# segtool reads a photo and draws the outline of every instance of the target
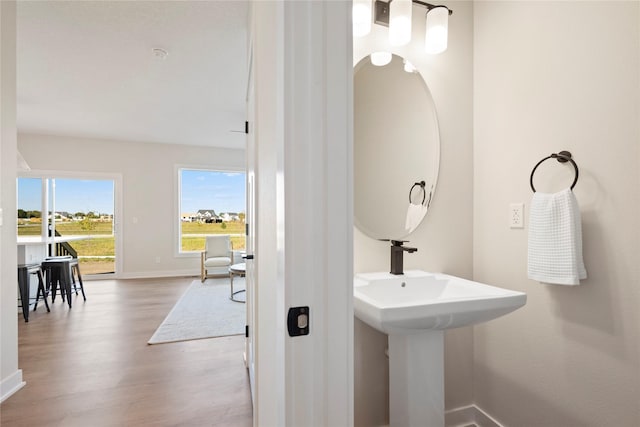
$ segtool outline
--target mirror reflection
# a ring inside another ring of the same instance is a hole
[[[368,55],[355,66],[354,86],[354,210],[356,227],[371,238],[398,240],[407,237],[421,223],[429,209],[435,189],[438,174],[440,141],[435,106],[427,86],[420,74],[410,68],[400,56],[393,55],[392,61],[384,66],[373,66]]]

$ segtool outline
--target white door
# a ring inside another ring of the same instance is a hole
[[[255,142],[253,129],[254,117],[254,82],[252,68],[252,46],[249,47],[247,98],[246,149],[246,178],[247,182],[246,195],[246,214],[245,218],[246,226],[246,310],[247,324],[245,346],[245,361],[249,375],[252,400],[255,395],[255,368],[254,345],[255,329],[254,320],[256,279],[253,258],[255,251],[256,217],[255,200]]]
[[[252,341],[255,361],[254,382],[254,426],[348,426],[353,424],[353,311],[352,264],[353,260],[352,163],[352,49],[350,15],[351,1],[328,2],[306,1],[264,2],[252,2],[251,32],[254,116],[247,148],[253,159],[255,205],[253,230],[255,234],[253,270],[253,314],[254,334]],[[288,334],[287,313],[293,307],[308,307],[308,334],[294,337]]]

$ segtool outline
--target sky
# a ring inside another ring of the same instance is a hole
[[[181,169],[181,182],[182,186],[181,203],[180,213],[194,213],[202,209],[213,209],[217,215],[222,212],[246,212],[245,205],[245,172],[219,172],[203,170]]]
[[[60,212],[68,212],[73,214],[77,212],[87,213],[91,210],[95,213],[114,214],[114,184],[112,180],[98,180],[64,179],[56,178],[55,183],[55,211]],[[40,178],[18,178],[18,208],[27,211],[33,210],[42,211],[42,182]]]
[[[201,209],[213,209],[217,214],[223,212],[246,212],[245,205],[245,174],[240,172],[223,172],[203,170],[181,169],[181,213],[195,213]],[[55,211],[72,213],[81,212],[86,213],[90,211],[105,214],[114,214],[114,184],[112,180],[96,180],[64,179],[56,178],[55,183]],[[27,211],[34,210],[41,211],[42,184],[40,178],[18,178],[18,208]],[[170,210],[172,205],[167,205]]]

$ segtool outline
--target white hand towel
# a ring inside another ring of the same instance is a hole
[[[414,230],[420,223],[423,218],[426,214],[427,210],[427,206],[421,204],[417,204],[409,203],[409,206],[407,212],[405,225],[405,229],[410,232]]]
[[[549,194],[535,192],[530,207],[528,249],[528,278],[545,283],[569,285],[578,285],[581,279],[586,279],[587,275],[583,260],[582,249],[581,221],[578,203],[570,188],[557,193]]]

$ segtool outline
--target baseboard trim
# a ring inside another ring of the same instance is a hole
[[[22,380],[22,370],[19,369],[15,372],[0,382],[0,402],[3,402],[27,384]]]
[[[505,427],[497,421],[491,416],[479,407],[474,405],[476,410],[475,421],[478,427]]]
[[[475,425],[478,427],[505,427],[500,424],[492,417],[476,405],[474,404],[466,406],[445,411],[445,427],[466,427],[470,425]]]
[[[468,405],[468,406],[457,408],[450,410],[445,411],[445,427],[465,427],[471,424],[475,423],[475,417],[476,409],[474,405]]]

